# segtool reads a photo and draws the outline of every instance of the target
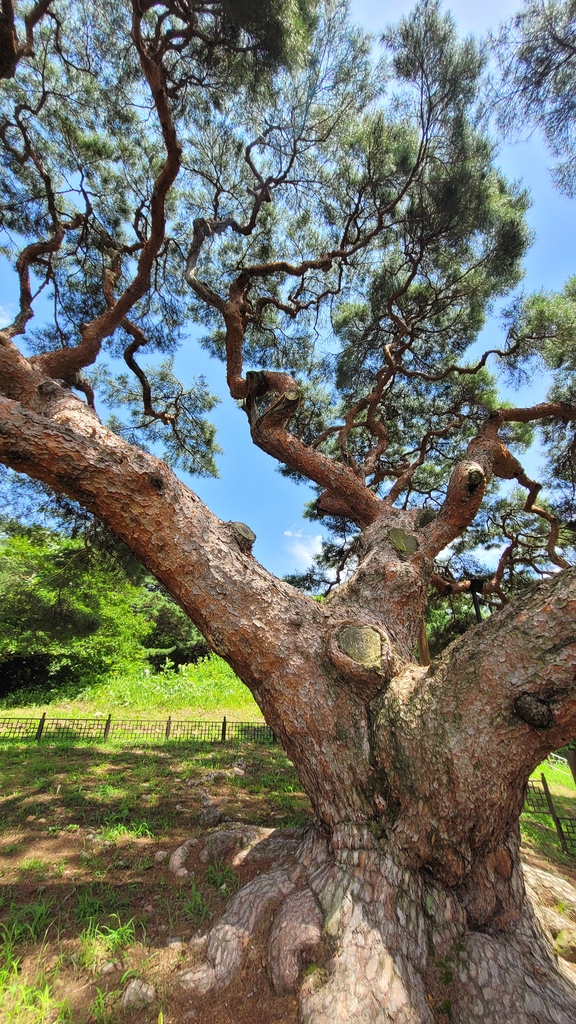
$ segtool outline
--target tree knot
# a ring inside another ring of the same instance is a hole
[[[467,474],[468,480],[468,489],[471,495],[483,484],[485,478],[483,470],[479,467],[473,467],[469,469]]]
[[[527,692],[524,692],[515,699],[513,705],[515,713],[528,724],[534,728],[541,729],[546,729],[551,727],[554,722],[554,717],[549,705],[546,701]]]
[[[416,537],[406,533],[403,529],[392,527],[388,533],[388,541],[402,560],[406,560],[418,550],[420,545]]]
[[[252,547],[256,539],[256,534],[245,523],[232,521],[230,525],[233,531],[235,539],[243,552],[251,553]]]
[[[392,674],[394,662],[394,654],[390,640],[381,628],[367,624],[341,623],[331,632],[328,642],[328,652],[333,664],[348,678],[362,684],[375,692],[381,688],[383,680],[388,680]]]
[[[369,626],[347,626],[340,633],[338,637],[338,646],[342,652],[356,662],[366,667],[380,671],[382,655],[382,640],[379,631]]]

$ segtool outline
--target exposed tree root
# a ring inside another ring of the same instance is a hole
[[[309,963],[321,948],[323,917],[315,897],[310,888],[303,888],[289,896],[284,900],[275,916],[271,930],[268,949],[268,960],[270,967],[270,975],[273,987],[278,995],[293,993],[298,990],[302,968],[307,959]]]
[[[190,838],[184,842],[181,846],[176,849],[170,858],[168,866],[171,871],[179,878],[183,879],[189,877],[189,872],[185,866],[186,860],[192,848],[198,844],[199,840],[196,838]]]
[[[464,904],[456,891],[398,865],[377,850],[344,850],[333,856],[323,837],[312,829],[294,829],[281,832],[242,826],[214,831],[204,846],[202,860],[213,857],[262,866],[263,871],[239,891],[220,920],[211,928],[205,945],[195,943],[202,960],[176,976],[182,988],[199,995],[225,987],[237,973],[250,938],[271,918],[268,943],[269,979],[278,995],[300,991],[301,1024],[434,1024],[451,1021],[455,1024],[573,1024],[576,1019],[576,987],[561,974],[529,899],[523,901],[520,917],[511,931],[471,929]]]
[[[228,860],[235,867],[242,863],[251,850],[270,836],[274,830],[255,826],[232,823],[225,828],[217,830],[208,836],[200,856],[200,860],[205,863],[217,860]]]
[[[270,905],[290,893],[296,886],[284,869],[259,876],[243,888],[232,901],[228,909],[212,930],[208,942],[205,961],[190,969],[181,972],[176,976],[181,986],[202,995],[214,988],[221,988],[230,982],[240,966],[243,952],[255,930]]]

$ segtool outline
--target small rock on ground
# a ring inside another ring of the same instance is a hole
[[[219,824],[225,819],[217,807],[212,805],[207,807],[199,814],[198,819],[199,824],[204,827],[213,827]]]
[[[154,987],[141,979],[134,978],[129,982],[121,998],[120,1003],[123,1008],[139,1008],[147,1006],[151,1004],[155,998],[156,994]]]

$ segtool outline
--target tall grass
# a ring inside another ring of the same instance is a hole
[[[68,717],[80,717],[92,714],[101,715],[120,711],[120,717],[129,717],[129,710],[152,717],[181,712],[189,716],[207,714],[231,714],[237,718],[253,719],[262,717],[249,691],[234,673],[227,663],[214,654],[193,665],[187,665],[174,669],[169,664],[157,674],[139,664],[124,671],[113,671],[106,677],[71,693],[65,690],[52,690],[47,694],[41,686],[11,694],[0,700],[0,710],[9,710],[14,714],[18,711],[27,713],[45,711],[50,715],[65,713]]]

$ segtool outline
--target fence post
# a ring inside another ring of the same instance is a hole
[[[561,824],[558,818],[551,794],[544,773],[541,773],[541,778],[550,813],[553,819],[563,852],[568,853],[567,845],[565,839]]]
[[[41,718],[39,722],[35,737],[35,741],[40,741],[44,728],[46,717],[46,713],[43,713]]]
[[[221,737],[221,741],[223,744],[226,740],[226,735],[227,723],[226,716],[224,716],[222,724]]]
[[[165,740],[168,740],[170,736],[171,730],[171,725],[172,723],[171,716],[169,716],[166,724],[165,733]]]
[[[109,714],[105,724],[104,731],[103,740],[107,740],[109,736],[111,725],[111,714]]]
[[[274,731],[272,729],[272,744],[276,744],[277,742],[277,737]]]

